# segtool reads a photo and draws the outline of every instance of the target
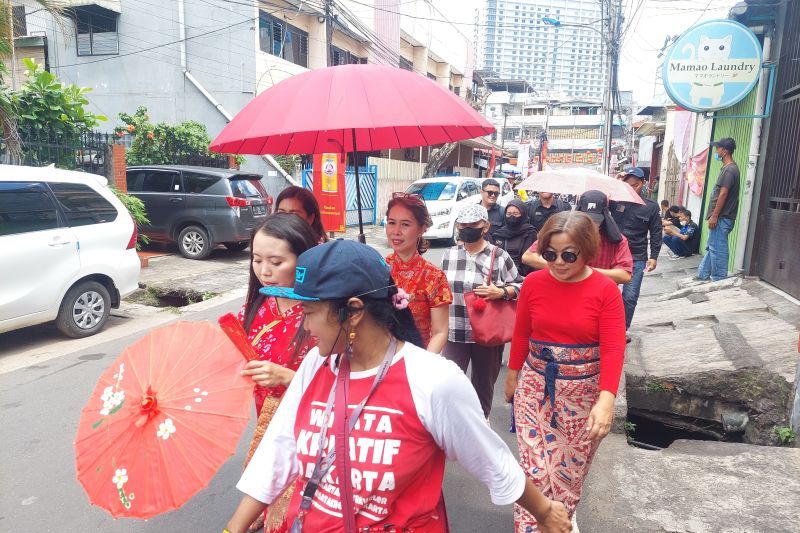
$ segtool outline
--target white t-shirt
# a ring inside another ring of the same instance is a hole
[[[378,386],[359,419],[359,425],[350,435],[358,440],[363,436],[358,433],[369,428],[365,419],[378,413],[397,412],[404,420],[386,421],[394,428],[392,437],[403,447],[403,438],[408,435],[408,449],[415,449],[418,458],[420,436],[443,451],[448,459],[458,461],[463,467],[487,486],[493,503],[500,505],[512,504],[522,496],[525,484],[525,474],[504,441],[486,424],[477,396],[469,380],[454,363],[406,342],[395,356],[386,377]],[[335,374],[315,347],[302,362],[260,444],[237,485],[239,490],[264,503],[270,504],[301,474],[305,480],[310,474],[309,441],[316,451],[318,433],[299,442],[294,432],[306,422],[310,408],[316,411],[310,418],[320,420],[319,411],[323,409]],[[362,383],[361,390],[368,390],[378,369],[350,373],[351,391],[354,383]],[[400,454],[396,457],[407,464],[385,467],[398,471],[398,490],[402,490],[399,471],[423,469],[421,464],[412,464],[414,458]],[[368,501],[372,493],[365,493],[362,500]],[[414,435],[414,426],[408,423],[419,425],[419,431]],[[356,404],[363,395],[348,403]],[[443,476],[443,458],[439,470]],[[364,468],[382,468],[373,464]],[[431,487],[437,494],[441,487]],[[354,461],[353,468],[360,467]]]

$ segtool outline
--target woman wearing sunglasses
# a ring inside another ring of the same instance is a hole
[[[421,257],[428,248],[428,243],[422,236],[432,223],[426,205],[419,195],[395,193],[387,205],[386,234],[388,242],[393,251],[386,259],[398,286],[409,295],[409,306],[422,339],[424,348],[433,353],[441,353],[447,341],[448,329],[448,307],[453,299],[447,280],[443,271]]]
[[[579,501],[585,477],[599,443],[609,432],[613,417],[613,405],[622,369],[625,346],[625,314],[620,292],[613,280],[589,267],[599,248],[599,232],[589,215],[573,211],[559,213],[551,217],[539,233],[538,252],[547,263],[547,268],[531,274],[524,280],[518,300],[516,320],[505,386],[505,401],[513,401],[521,465],[526,473],[547,496],[563,502],[572,516]],[[536,520],[517,505],[515,511],[516,532],[535,531]]]

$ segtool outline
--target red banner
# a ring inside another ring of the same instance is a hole
[[[313,193],[319,203],[321,214],[321,222],[325,230],[329,232],[345,232],[346,228],[345,155],[341,154],[324,153],[314,155],[313,168]]]

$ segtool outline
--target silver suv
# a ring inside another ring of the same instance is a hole
[[[206,167],[154,165],[150,166],[132,166],[127,169],[127,183],[128,193],[142,200],[145,205],[150,224],[139,229],[155,242],[176,242],[182,255],[190,259],[205,259],[219,243],[231,250],[243,250],[248,246],[251,233],[269,215],[272,200],[260,181],[261,176],[237,171]]]

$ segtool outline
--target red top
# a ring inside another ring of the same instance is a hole
[[[624,270],[629,273],[633,273],[633,259],[629,247],[627,238],[623,235],[621,241],[615,244],[608,239],[603,232],[600,232],[600,246],[596,257],[589,264],[589,266],[597,268],[610,270],[619,268]],[[537,239],[527,251],[539,253],[537,249],[538,243]]]
[[[403,262],[396,253],[392,253],[385,259],[391,268],[391,274],[397,285],[409,294],[409,308],[412,313],[416,325],[424,343],[423,348],[427,347],[431,338],[431,308],[449,305],[453,300],[446,276],[442,270],[424,259],[419,254],[415,254],[408,262]]]
[[[267,297],[259,308],[247,333],[248,338],[259,355],[259,360],[269,361],[289,369],[296,371],[306,354],[316,343],[308,337],[305,343],[295,354],[294,338],[302,324],[303,310],[299,303],[289,308],[281,315],[274,297]],[[282,386],[268,388],[256,385],[254,393],[257,412],[259,414],[264,401],[267,396],[279,398],[284,394],[286,387]],[[245,309],[243,305],[238,315],[239,322],[244,323]]]
[[[523,284],[517,302],[517,314],[508,367],[515,370],[521,370],[529,351],[529,339],[545,342],[568,344],[600,344],[600,372],[599,387],[616,395],[622,370],[626,344],[624,307],[619,288],[612,280],[595,271],[583,281],[571,283],[562,282],[554,278],[548,269],[544,269],[528,275]]]

